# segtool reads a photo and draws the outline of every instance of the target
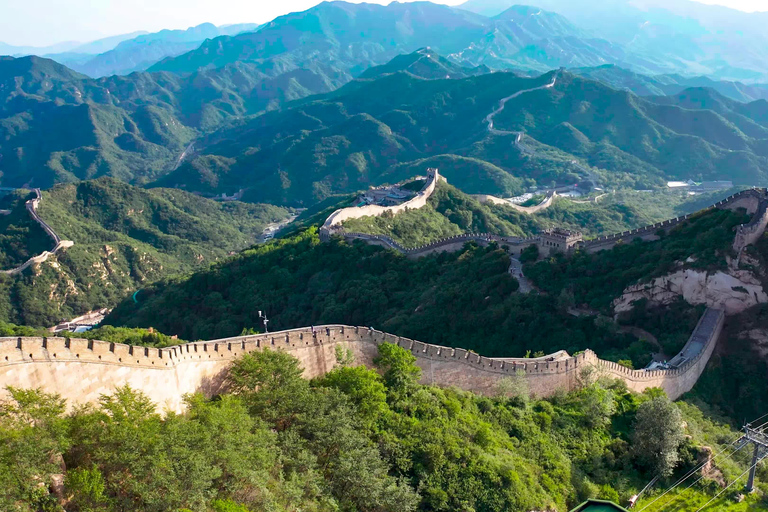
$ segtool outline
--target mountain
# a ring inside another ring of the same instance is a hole
[[[245,188],[248,200],[310,205],[334,193],[353,191],[385,181],[396,181],[407,177],[401,164],[461,150],[468,152],[473,143],[484,138],[486,132],[482,120],[494,107],[499,98],[521,88],[547,83],[548,77],[526,79],[511,73],[488,74],[459,80],[425,80],[401,71],[375,80],[355,81],[322,98],[281,111],[274,111],[220,131],[201,141],[198,155],[158,182],[161,186],[181,186],[189,190],[212,194]],[[449,161],[441,170],[451,181],[473,167],[480,181],[508,183],[506,193],[522,191],[522,181],[501,179],[497,169],[481,161],[482,159]],[[549,177],[568,165],[564,154],[559,166],[550,155]],[[519,155],[508,162],[508,166],[519,164]],[[497,187],[473,192],[498,192]]]
[[[446,238],[467,233],[491,233],[499,235],[523,237],[537,235],[552,225],[580,232],[586,237],[592,238],[636,229],[682,215],[693,213],[704,207],[715,203],[729,194],[723,192],[691,198],[684,194],[656,192],[652,194],[626,191],[602,198],[599,202],[573,200],[566,197],[556,197],[549,207],[532,214],[523,213],[506,204],[487,202],[481,203],[479,199],[468,194],[451,184],[440,181],[424,207],[399,213],[393,217],[376,217],[370,216],[348,220],[343,223],[343,229],[350,233],[364,233],[388,236],[405,247],[419,247]]]
[[[107,177],[71,185],[60,185],[44,192],[38,213],[62,239],[74,241],[74,245],[37,266],[28,269],[18,276],[0,276],[4,299],[0,303],[0,320],[43,326],[53,325],[64,318],[71,318],[92,310],[112,306],[124,296],[156,279],[202,267],[255,243],[267,224],[285,219],[287,210],[267,205],[249,205],[237,202],[217,202],[176,190],[156,189],[144,190]],[[25,195],[16,195],[4,200],[11,214],[0,218],[5,228],[0,239],[0,259],[5,270],[53,246],[50,238],[36,223],[31,222],[24,206]]]
[[[416,172],[414,163],[436,163],[450,182],[454,180],[469,192],[509,196],[520,193],[529,187],[575,184],[584,179],[584,169],[574,162],[587,162],[593,175],[605,185],[645,189],[663,185],[669,179],[728,180],[747,186],[768,183],[768,135],[764,100],[747,103],[734,102],[707,88],[682,91],[695,99],[638,96],[564,71],[528,78],[511,73],[492,73],[468,78],[427,80],[401,70],[375,79],[356,80],[327,95],[305,99],[287,108],[235,123],[199,141],[196,156],[157,182],[163,186],[176,186],[206,194],[232,193],[244,188],[247,200],[309,205],[337,193],[347,193],[373,185],[401,180]],[[495,132],[489,133],[487,116],[515,91],[528,91],[510,99],[494,119]],[[526,132],[524,144],[514,144],[515,132]],[[555,79],[555,87],[543,88]]]
[[[77,71],[95,78],[112,75],[124,75],[136,71],[143,71],[164,58],[179,55],[196,48],[204,41],[223,35],[233,35],[259,29],[257,24],[241,24],[217,27],[208,22],[185,30],[163,30],[152,34],[143,33],[129,39],[122,39],[118,44],[99,52],[89,52],[99,54],[85,60],[79,54],[79,48],[74,50],[75,56],[67,54],[45,56],[68,66]]]
[[[411,4],[394,3],[388,6],[369,4],[352,4],[344,2],[324,2],[306,11],[290,14],[276,18],[257,33],[243,34],[233,37],[222,37],[205,43],[198,49],[181,56],[163,61],[152,67],[151,71],[191,72],[200,68],[219,67],[239,60],[262,62],[280,55],[300,66],[309,59],[338,60],[337,66],[361,70],[370,66],[361,62],[384,64],[407,48],[409,52],[441,42],[437,50],[444,54],[462,49],[462,42],[484,35],[486,19],[469,13],[457,11],[446,6],[422,2]]]
[[[525,7],[514,7],[492,19],[465,11],[427,2],[393,3],[387,6],[338,2],[324,2],[306,11],[277,18],[257,33],[218,38],[206,42],[197,49],[177,57],[165,59],[149,70],[189,73],[202,68],[215,68],[238,61],[270,62],[276,59],[287,65],[300,68],[309,64],[326,63],[355,75],[372,65],[384,64],[399,54],[413,52],[426,46],[464,66],[488,65],[492,67],[525,68],[543,71],[560,66],[589,66],[610,63],[622,63],[643,71],[660,72],[674,68],[668,63],[636,55],[608,42],[595,39],[558,14]]]
[[[112,50],[123,42],[145,35],[147,31],[136,31],[130,33],[107,37],[79,45],[69,50],[72,53],[93,55],[103,53]],[[36,55],[40,55],[39,53],[35,53]]]
[[[750,102],[762,99],[768,99],[768,84],[746,84],[738,82],[715,80],[704,76],[690,77],[675,74],[647,76],[610,64],[591,68],[579,68],[569,69],[570,72],[602,82],[616,89],[627,89],[640,96],[657,96],[675,94],[692,87],[704,87],[713,89],[722,95],[733,100],[744,102]]]
[[[715,5],[708,5],[688,0],[527,0],[531,5],[561,14],[596,37],[608,40],[621,46],[625,51],[646,57],[653,61],[674,62],[676,69],[670,72],[691,75],[705,75],[717,79],[759,81],[767,81],[765,71],[768,60],[767,42],[764,27],[768,19],[768,13],[749,13]],[[495,16],[516,3],[512,0],[470,0],[458,7],[487,16]]]
[[[115,76],[94,80],[52,61],[36,57],[14,58],[0,56],[0,163],[3,173],[1,178],[3,186],[20,186],[25,184],[46,187],[54,183],[110,175],[127,181],[146,182],[157,178],[173,169],[180,156],[196,136],[214,129],[226,120],[274,108],[283,102],[322,92],[328,92],[350,77],[323,66],[302,70],[285,71],[271,66],[262,69],[254,63],[238,63],[213,70],[205,70],[183,77],[166,73],[135,73],[125,77]]]
[[[707,89],[700,101],[687,102],[662,97],[643,99],[625,91],[618,91],[600,83],[563,73],[555,88],[512,100],[496,118],[496,126],[506,130],[524,130],[535,140],[560,148],[587,160],[591,165],[616,171],[636,159],[661,172],[666,178],[725,179],[740,184],[749,185],[766,183],[768,166],[766,147],[765,100],[744,104],[735,102]],[[690,90],[694,97],[700,96],[695,90]],[[683,97],[690,96],[684,90]]]
[[[439,55],[428,47],[409,54],[405,54],[395,57],[389,62],[383,65],[370,67],[357,77],[361,80],[375,79],[385,75],[400,72],[406,72],[418,77],[426,79],[457,78],[463,78],[492,72],[487,66],[469,67],[463,67]]]
[[[143,31],[137,31],[135,32],[108,37],[85,43],[70,41],[43,47],[27,46],[15,46],[0,42],[0,55],[18,56],[35,55],[41,56],[51,54],[92,55],[102,53],[112,49],[122,42],[147,33]]]

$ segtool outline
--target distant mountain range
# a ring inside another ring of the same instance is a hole
[[[595,37],[612,41],[628,53],[644,56],[656,62],[674,62],[674,68],[666,72],[709,76],[714,79],[765,81],[768,64],[768,36],[764,28],[768,22],[768,12],[749,13],[714,5],[707,5],[691,0],[526,0],[526,3],[541,9],[557,12]],[[458,8],[488,16],[496,16],[515,4],[515,0],[469,0]]]
[[[25,47],[8,45],[0,42],[0,55],[19,56],[35,55],[50,58],[79,72],[94,78],[113,75],[125,75],[135,71],[143,71],[164,58],[179,55],[199,47],[203,41],[225,35],[235,35],[245,32],[258,30],[261,25],[250,23],[228,25],[217,27],[209,22],[183,30],[163,30],[152,34],[143,31],[110,37],[87,43],[64,43],[47,47]]]
[[[319,67],[282,73],[277,69],[260,69],[255,63],[237,63],[213,70],[197,72],[183,77],[166,73],[135,73],[128,76],[91,79],[51,60],[35,57],[13,58],[0,56],[0,166],[3,186],[20,186],[26,184],[47,187],[55,183],[73,181],[107,175],[131,182],[144,183],[158,178],[173,168],[180,155],[193,139],[216,128],[225,120],[260,112],[290,100],[332,90],[352,77]]]
[[[614,67],[580,68],[573,73],[560,71],[555,89],[530,93],[510,102],[494,121],[496,129],[527,132],[525,151],[515,145],[513,136],[489,135],[485,119],[501,99],[516,91],[550,83],[553,73],[533,78],[510,72],[490,72],[486,67],[461,67],[430,49],[422,49],[363,72],[355,81],[349,73],[316,62],[310,69],[276,68],[268,62],[238,62],[181,76],[167,71],[93,80],[52,61],[35,57],[0,59],[0,161],[3,186],[46,186],[107,175],[138,184],[152,183],[212,195],[246,190],[246,200],[291,205],[310,205],[330,195],[408,177],[426,165],[438,165],[451,182],[472,193],[517,194],[534,184],[575,183],[584,176],[571,162],[577,157],[593,166],[606,185],[650,188],[670,178],[725,179],[748,185],[768,183],[768,104],[765,99],[744,103],[764,95],[765,88],[725,82],[704,82],[713,88],[692,87],[703,80],[643,76]],[[320,92],[326,95],[294,102]],[[294,100],[290,108],[274,109]],[[620,89],[636,91],[646,99]]]
[[[326,1],[308,10],[281,16],[262,27],[252,24],[217,27],[207,23],[185,30],[165,30],[151,34],[116,36],[84,45],[62,44],[56,54],[50,49],[0,49],[11,54],[33,53],[46,56],[90,77],[128,74],[135,71],[169,71],[182,75],[241,62],[252,62],[272,76],[308,68],[315,72],[320,67],[356,77],[370,66],[383,65],[399,54],[407,54],[428,46],[453,63],[466,67],[487,66],[493,69],[510,69],[538,73],[561,67],[574,68],[614,65],[645,75],[673,74],[753,82],[768,81],[768,38],[762,30],[768,15],[746,13],[685,0],[527,0],[532,6],[516,5],[514,0],[470,0],[458,8],[426,2],[394,3],[387,6]]]
[[[27,46],[15,46],[0,42],[0,55],[17,56],[36,55],[59,54],[80,54],[93,55],[105,52],[111,50],[121,42],[128,40],[148,33],[144,31],[137,31],[131,33],[112,36],[86,43],[72,41],[59,43],[43,47]]]
[[[430,47],[454,62],[466,66],[486,65],[497,68],[543,71],[562,66],[577,67],[616,63],[644,72],[663,72],[676,68],[673,60],[660,61],[629,52],[618,45],[592,37],[560,15],[523,6],[515,6],[492,18],[429,2],[393,3],[387,6],[338,2],[324,2],[306,11],[279,17],[257,32],[231,37],[221,37],[205,42],[197,49],[174,58],[168,58],[151,67],[149,71],[169,71],[177,73],[189,73],[201,68],[209,69],[240,61],[274,64],[298,69],[310,63],[323,63],[356,75],[370,66],[384,64],[399,54],[412,52],[423,47]]]
[[[649,76],[636,73],[614,65],[605,65],[600,67],[588,68],[574,68],[569,70],[570,72],[597,80],[617,89],[624,89],[629,90],[640,96],[659,96],[679,93],[689,87],[703,87],[713,89],[725,97],[741,102],[749,102],[761,99],[768,100],[768,84],[746,84],[738,82],[715,80],[703,76],[691,77],[674,74]]]
[[[157,183],[212,195],[246,188],[245,197],[252,202],[269,201],[285,204],[313,204],[330,195],[405,178],[427,165],[439,166],[449,181],[472,193],[515,194],[532,184],[546,185],[574,183],[584,178],[572,161],[587,162],[606,185],[645,188],[662,185],[666,179],[724,179],[747,185],[768,183],[768,101],[738,103],[708,88],[688,88],[674,96],[643,97],[564,71],[529,79],[506,71],[444,81],[423,79],[446,74],[442,60],[421,51],[370,71],[377,78],[356,80],[334,92],[224,128],[199,141],[198,154]],[[537,88],[558,78],[555,88],[529,92],[509,101],[494,120],[495,129],[510,132],[489,134],[486,116],[513,92]],[[514,132],[526,132],[525,148],[516,145]],[[420,77],[413,72],[418,61]]]
[[[254,31],[260,27],[256,24],[241,24],[218,27],[208,22],[185,30],[164,30],[155,33],[145,34],[119,42],[115,47],[97,55],[81,54],[76,51],[62,55],[48,55],[46,56],[68,66],[77,71],[94,78],[113,75],[125,75],[135,71],[143,71],[162,59],[182,54],[198,47],[203,41],[225,35],[235,35],[243,32]]]

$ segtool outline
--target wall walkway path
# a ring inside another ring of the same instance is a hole
[[[30,215],[44,230],[53,240],[55,245],[50,251],[46,251],[29,259],[21,265],[12,269],[0,271],[1,272],[8,275],[15,275],[20,273],[33,264],[45,262],[51,256],[64,249],[74,245],[74,241],[62,240],[48,224],[38,215],[37,210],[38,206],[42,199],[42,195],[39,187],[32,190],[36,195],[36,197],[26,202],[26,208]]]

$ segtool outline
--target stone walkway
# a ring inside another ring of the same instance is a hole
[[[522,263],[517,259],[511,256],[511,263],[509,269],[509,273],[518,280],[520,286],[519,288],[519,292],[525,294],[532,292],[534,289],[532,285],[528,279],[524,276]]]

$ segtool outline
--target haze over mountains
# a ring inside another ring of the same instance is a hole
[[[155,33],[137,32],[101,39],[85,44],[69,43],[43,48],[10,46],[0,42],[0,54],[16,56],[37,55],[52,59],[90,77],[97,78],[112,75],[124,75],[136,71],[142,71],[166,57],[178,55],[196,48],[205,40],[223,35],[235,35],[243,32],[257,30],[259,25],[252,23],[235,24],[218,27],[208,22],[185,30],[163,30]]]
[[[0,59],[0,162],[3,186],[48,185],[108,175],[136,184],[156,183],[206,194],[233,193],[245,188],[249,200],[308,205],[327,196],[390,180],[434,159],[448,165],[445,174],[462,181],[461,169],[472,168],[477,181],[465,183],[474,192],[515,194],[532,185],[574,183],[585,177],[571,162],[588,163],[606,184],[644,188],[660,185],[666,179],[730,179],[739,184],[755,185],[768,179],[766,155],[765,86],[655,73],[677,67],[677,57],[630,51],[570,22],[565,16],[536,7],[512,6],[492,17],[427,2],[380,5],[325,2],[303,12],[282,16],[262,27],[242,25],[219,28],[206,24],[184,31],[165,31],[133,37],[79,65],[93,74],[146,67],[160,55],[194,49],[151,65],[150,71],[93,79],[55,62],[35,57]],[[496,120],[497,129],[527,133],[529,151],[523,151],[504,136],[488,134],[485,118],[503,98],[532,84],[541,85],[556,75],[522,80],[561,67],[556,88],[528,94],[509,104]],[[669,94],[698,99],[681,105],[659,97]],[[316,94],[328,94],[274,113],[288,103]]]
[[[497,68],[516,68],[542,71],[561,66],[591,66],[609,63],[619,63],[646,72],[659,72],[673,68],[671,63],[633,54],[610,42],[592,37],[559,15],[523,6],[515,6],[493,18],[489,18],[446,6],[425,2],[382,5],[326,2],[306,11],[282,16],[255,33],[246,33],[233,37],[222,37],[206,42],[198,49],[177,57],[167,59],[151,67],[149,71],[169,71],[183,73],[202,68],[218,67],[237,61],[266,62],[279,57],[280,63],[298,66],[318,59],[357,74],[371,64],[382,64],[401,53],[409,53],[428,46],[457,63],[475,66],[484,64]]]
[[[701,75],[732,80],[764,80],[766,65],[768,61],[768,40],[764,28],[768,20],[768,12],[748,13],[724,7],[704,4],[690,0],[527,0],[527,4],[560,14],[595,37],[607,39],[619,45],[628,53],[648,56],[660,62],[673,62],[675,68],[672,72]],[[458,7],[487,16],[495,16],[517,3],[513,0],[470,0]]]

